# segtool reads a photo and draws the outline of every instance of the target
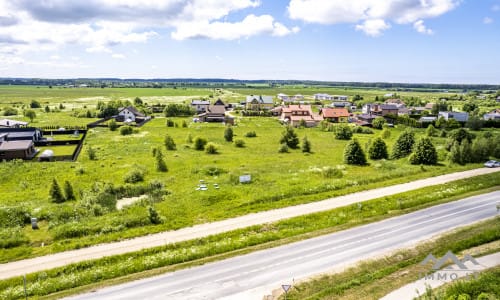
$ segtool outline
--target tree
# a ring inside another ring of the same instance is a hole
[[[35,100],[31,100],[30,107],[31,108],[41,108],[41,106],[39,102]]]
[[[311,151],[311,144],[309,140],[308,141],[307,137],[304,137],[302,141],[302,152],[306,153],[310,153]]]
[[[446,127],[447,123],[446,119],[442,116],[441,116],[436,120],[435,124],[437,128],[441,128],[442,129]]]
[[[384,128],[382,131],[381,135],[382,139],[386,139],[390,138],[391,134],[391,132],[388,128]]]
[[[24,116],[30,119],[31,122],[33,122],[33,119],[36,118],[36,112],[34,110],[28,109],[30,110],[25,110],[24,112]]]
[[[207,145],[207,140],[203,138],[199,137],[195,137],[194,142],[194,144],[195,150],[199,150],[200,151],[204,150],[206,143]]]
[[[462,164],[461,158],[460,145],[457,141],[453,142],[450,151],[449,158],[450,162],[455,163]]]
[[[470,112],[469,113],[473,111],[477,108],[477,104],[474,103],[470,101],[467,101],[467,102],[463,104],[462,110],[466,112]]]
[[[172,137],[171,136],[167,134],[165,137],[165,141],[164,141],[166,149],[169,150],[176,150],[176,144]]]
[[[466,124],[466,127],[472,130],[477,131],[482,129],[483,125],[483,120],[476,116],[470,116]]]
[[[134,99],[134,105],[138,106],[142,106],[143,104],[143,102],[141,98],[137,97]]]
[[[285,131],[282,132],[282,136],[279,143],[287,145],[287,147],[294,149],[298,148],[299,143],[299,139],[292,126],[287,126],[285,130]]]
[[[454,142],[457,142],[460,146],[464,140],[468,140],[470,143],[474,137],[474,135],[467,130],[463,128],[462,128],[451,131],[448,135],[448,140],[446,148],[448,150],[450,150]]]
[[[407,130],[402,133],[401,133],[393,147],[392,156],[392,158],[397,159],[404,157],[410,154],[412,151],[413,146],[415,142],[415,136],[413,131]]]
[[[374,160],[383,159],[387,159],[388,157],[387,145],[386,144],[382,139],[383,138],[377,137],[370,146],[368,151],[369,157],[370,159]]]
[[[44,109],[46,113],[49,113],[51,111],[49,106],[48,105],[44,107],[46,108]]]
[[[449,129],[457,129],[462,127],[462,125],[456,120],[452,118],[450,118],[446,123],[446,128]]]
[[[153,206],[149,206],[148,209],[148,216],[151,223],[156,225],[162,223],[161,217],[160,217],[158,213]]]
[[[341,140],[350,140],[352,137],[353,133],[351,129],[348,125],[338,125],[340,126],[336,126],[335,134],[335,138]]]
[[[358,141],[354,139],[347,144],[344,150],[344,159],[345,163],[353,165],[366,165],[367,163],[366,157],[364,152],[361,146]]]
[[[163,154],[162,154],[161,150],[158,149],[155,154],[155,166],[157,171],[160,172],[167,172],[168,170],[168,168],[163,158]]]
[[[54,178],[50,187],[49,191],[49,195],[52,202],[57,203],[61,203],[65,201],[65,199],[63,195],[60,187],[56,179]]]
[[[472,150],[471,143],[466,139],[462,141],[462,142],[460,145],[460,160],[462,164],[464,164],[472,162]]]
[[[472,162],[479,163],[479,162],[483,162],[489,159],[489,157],[492,151],[491,150],[490,144],[486,138],[480,137],[482,138],[479,138],[475,139],[472,145]]]
[[[428,126],[426,130],[426,135],[429,137],[433,137],[437,135],[437,130],[432,124]]]
[[[111,131],[116,131],[116,130],[118,127],[118,125],[115,119],[111,119],[109,123],[108,122],[108,127],[110,130]]]
[[[191,116],[195,114],[195,110],[189,105],[185,104],[168,104],[165,108],[164,112],[166,117],[187,116]]]
[[[232,142],[233,140],[233,130],[231,126],[227,126],[225,129],[224,133],[224,137],[227,142]]]
[[[69,181],[65,181],[64,186],[64,192],[66,200],[74,200],[75,198],[75,197],[72,185],[71,184]]]
[[[438,159],[437,152],[430,138],[426,137],[422,137],[415,145],[414,153],[410,157],[410,164],[417,164],[432,165],[436,164]]]
[[[372,127],[376,129],[380,129],[381,130],[386,123],[386,120],[382,117],[376,117],[372,122]]]

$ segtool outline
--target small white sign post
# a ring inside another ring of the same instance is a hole
[[[287,299],[287,294],[289,290],[291,287],[291,285],[289,284],[285,284],[281,286],[283,287],[282,288],[285,292],[285,300]]]

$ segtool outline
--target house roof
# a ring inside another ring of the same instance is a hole
[[[401,99],[391,98],[392,99],[388,99],[384,102],[387,104],[405,104]]]
[[[29,148],[33,145],[33,142],[30,140],[22,140],[20,141],[12,141],[4,142],[0,144],[0,151],[8,151],[25,150]]]
[[[433,103],[427,103],[425,106],[426,109],[432,109],[435,104]]]
[[[145,117],[145,115],[137,110],[136,108],[132,106],[130,106],[123,108],[119,109],[119,113],[120,113],[125,110],[127,110],[129,111],[137,117]]]
[[[347,109],[343,108],[323,108],[321,111],[321,113],[324,118],[331,118],[344,117],[348,117],[349,115],[349,113]]]
[[[206,100],[192,100],[191,105],[210,105],[210,101]]]
[[[8,127],[21,126],[25,126],[29,123],[27,122],[19,121],[15,120],[5,119],[1,119],[0,122],[0,126],[3,127]]]
[[[385,110],[398,110],[398,107],[396,105],[390,104],[381,104],[380,107],[380,109]]]
[[[284,113],[296,111],[307,111],[311,113],[309,114],[312,114],[312,110],[310,105],[290,105],[283,107],[283,110],[282,110]]]
[[[220,105],[225,106],[225,103],[220,99],[219,99],[213,104],[216,105]]]
[[[323,117],[319,115],[293,115],[288,118],[292,121],[296,121],[305,120],[306,122],[311,121],[309,122],[314,122],[323,120]]]
[[[34,138],[32,137],[36,135],[36,131],[34,128],[33,130],[25,131],[16,131],[8,132],[8,139],[25,138]]]
[[[246,103],[249,103],[255,100],[256,100],[261,104],[274,104],[273,97],[271,96],[266,96],[258,95],[260,96],[255,95],[251,95],[246,97]]]
[[[225,114],[225,107],[221,105],[210,105],[210,106],[206,108],[206,113],[209,114]]]

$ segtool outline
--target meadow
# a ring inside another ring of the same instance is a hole
[[[106,242],[228,218],[253,212],[319,200],[352,192],[394,184],[456,171],[481,167],[477,164],[457,165],[447,163],[446,138],[433,137],[432,141],[438,150],[439,164],[435,166],[410,165],[407,159],[372,161],[366,166],[352,166],[344,164],[343,151],[348,141],[336,140],[333,132],[323,131],[319,128],[304,128],[295,130],[301,140],[307,136],[312,146],[311,154],[292,149],[289,153],[278,153],[280,136],[285,128],[275,118],[241,117],[235,114],[234,140],[243,140],[246,146],[240,148],[224,139],[225,125],[193,123],[191,118],[170,118],[176,126],[167,128],[165,118],[158,113],[155,118],[130,135],[122,135],[105,127],[89,129],[82,152],[77,161],[44,163],[12,161],[0,163],[0,214],[5,221],[0,222],[0,236],[11,236],[14,231],[18,237],[2,250],[1,262],[87,246],[98,243]],[[244,90],[233,91],[206,89],[134,89],[128,88],[78,89],[77,88],[17,87],[0,87],[0,107],[15,106],[21,109],[35,99],[41,103],[42,108],[36,110],[37,116],[33,121],[32,126],[61,126],[84,125],[96,119],[75,117],[75,111],[95,108],[97,101],[132,100],[136,97],[160,97],[162,103],[180,102],[201,97],[219,96],[224,100],[244,100]],[[113,197],[138,196],[150,192],[150,186],[159,184],[163,187],[161,196],[150,195],[148,199],[119,211],[110,207],[104,210],[90,203],[89,195],[111,191]],[[60,204],[49,201],[49,189],[54,178],[62,185],[66,181],[72,185],[77,199]],[[195,150],[192,142],[197,136],[217,145],[217,155]],[[366,148],[372,140],[381,135],[381,130],[374,130],[372,134],[353,134],[355,138]],[[161,151],[169,172],[156,171],[153,149]],[[385,140],[389,150],[405,126],[395,126]],[[148,218],[148,206],[153,206],[161,218],[160,224],[152,224]],[[133,171],[139,171],[145,178],[135,183],[124,182]],[[176,142],[176,150],[166,150],[164,142],[167,133]],[[40,230],[34,231],[28,225],[30,215],[40,220]],[[240,175],[251,175],[252,181],[247,184],[239,184]],[[208,191],[196,190],[201,179],[208,185]],[[315,93],[320,90],[301,88],[301,93]],[[424,129],[414,129],[418,138],[424,135]],[[324,88],[322,92],[337,93],[342,91]],[[257,137],[246,137],[246,132],[256,132]],[[274,94],[274,90],[264,90],[263,94]],[[46,105],[52,108],[50,112],[43,111]],[[95,158],[91,159],[90,152],[94,152]],[[431,93],[428,97],[439,97]]]

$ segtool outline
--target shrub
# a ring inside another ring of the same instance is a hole
[[[164,141],[166,149],[169,150],[176,150],[176,146],[175,142],[171,136],[167,134],[165,137],[165,141]]]
[[[352,131],[348,125],[340,125],[336,127],[335,132],[335,138],[339,140],[349,140],[351,139],[353,134]]]
[[[384,128],[382,131],[381,135],[382,139],[386,139],[390,138],[391,134],[391,132],[388,128]]]
[[[208,154],[216,154],[218,153],[218,149],[216,145],[217,144],[215,144],[211,142],[210,142],[206,144],[205,148],[205,152]]]
[[[87,150],[88,158],[91,160],[96,160],[97,158],[95,149],[93,149],[90,145]]]
[[[282,136],[280,140],[280,143],[285,145],[290,148],[294,149],[298,148],[299,143],[299,139],[292,126],[287,126],[285,130],[285,131],[282,132]]]
[[[17,113],[19,112],[15,109],[11,107],[6,107],[5,109],[4,107],[3,115],[6,116],[11,116],[19,114]]]
[[[31,100],[30,107],[31,108],[41,108],[41,104],[37,101],[35,100]]]
[[[459,128],[461,129],[452,130],[448,135],[448,140],[447,144],[446,149],[449,150],[454,142],[456,142],[459,144],[461,144],[463,140],[467,140],[470,143],[475,136],[467,130],[463,128]]]
[[[74,200],[75,198],[75,197],[72,185],[71,184],[69,181],[65,181],[64,186],[64,192],[66,200]]]
[[[25,244],[29,243],[29,239],[26,237],[21,228],[17,227],[18,228],[14,228],[0,229],[0,249],[5,249],[17,247]]]
[[[191,143],[193,142],[193,139],[191,134],[189,133],[186,138],[186,142],[190,144]]]
[[[174,127],[175,123],[173,120],[167,119],[166,122],[166,126],[169,127]]]
[[[195,150],[197,150],[201,151],[205,149],[205,145],[207,144],[207,140],[203,138],[199,137],[196,137],[194,140],[194,144]]]
[[[321,168],[321,173],[323,177],[328,178],[341,178],[343,177],[343,173],[340,169],[329,166],[328,166]]]
[[[407,130],[402,133],[401,133],[393,147],[392,156],[392,158],[398,159],[409,155],[412,151],[413,146],[415,142],[415,137],[414,132],[410,131],[411,130]]]
[[[225,129],[224,133],[224,137],[227,142],[232,142],[233,140],[233,128],[232,130],[231,126],[227,126]]]
[[[65,199],[63,195],[60,187],[56,179],[54,178],[50,187],[49,192],[49,196],[51,201],[55,203],[61,203],[65,201]]]
[[[372,124],[373,128],[382,130],[385,124],[386,124],[386,120],[382,117],[377,117],[373,120]]]
[[[299,127],[302,128],[303,128],[307,127],[307,123],[306,123],[305,119],[301,119],[299,122]]]
[[[124,177],[124,181],[127,183],[135,183],[140,182],[144,180],[144,172],[136,169],[137,170],[132,170],[127,173]],[[158,150],[157,152],[159,152]]]
[[[32,120],[36,118],[36,112],[34,110],[28,109],[30,110],[25,110],[23,114],[24,114],[25,117],[29,118],[32,123],[34,121]]]
[[[120,134],[123,135],[129,135],[133,133],[133,129],[132,127],[127,125],[128,126],[122,126],[120,129]]]
[[[492,147],[490,147],[490,144],[486,138],[479,138],[475,139],[472,145],[472,161],[477,163],[482,162],[488,160],[490,155],[492,151],[491,152]]]
[[[257,137],[257,135],[255,131],[250,131],[246,133],[245,136],[245,137],[249,137],[249,138],[253,137]]]
[[[156,151],[155,160],[155,166],[157,171],[162,172],[167,172],[168,170],[167,166],[163,158],[163,155],[161,151],[159,150]]]
[[[152,224],[158,224],[162,223],[161,217],[160,217],[158,213],[153,206],[149,206],[148,209],[148,215],[149,219]]]
[[[422,137],[415,145],[414,153],[410,157],[410,164],[414,164],[433,165],[437,163],[438,157],[437,152],[429,137]]]
[[[366,165],[367,163],[365,154],[361,146],[358,141],[354,139],[347,144],[344,150],[344,162],[348,164],[355,165]]]
[[[110,131],[116,131],[118,127],[118,125],[115,119],[112,119],[108,124],[108,129],[109,127]]]
[[[195,112],[193,108],[189,105],[185,104],[168,104],[165,108],[164,112],[166,117],[187,116],[191,116],[195,114]]]
[[[307,137],[304,137],[303,141],[302,142],[302,152],[306,153],[310,153],[311,151],[311,144],[309,140],[308,141]]]
[[[188,126],[186,121],[184,119],[182,122],[182,126],[183,128],[187,128]]]
[[[245,147],[245,141],[241,139],[238,139],[234,141],[235,146],[241,148]]]
[[[387,144],[382,140],[383,139],[379,137],[374,140],[374,141],[370,146],[368,151],[369,155],[369,158],[373,160],[383,159],[387,159],[388,157]]]
[[[437,135],[438,131],[437,130],[432,124],[428,126],[426,130],[426,135],[430,137],[438,136]]]
[[[288,153],[289,151],[288,146],[285,144],[281,144],[278,150],[279,153]]]

